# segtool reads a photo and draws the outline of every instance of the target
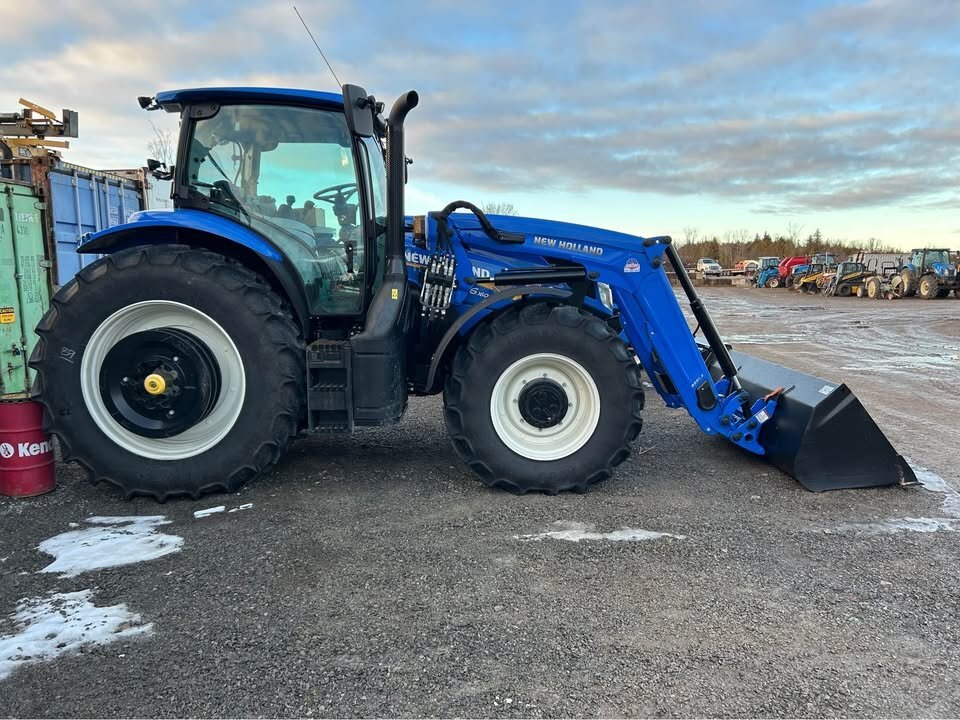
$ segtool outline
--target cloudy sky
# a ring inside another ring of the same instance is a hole
[[[960,0],[851,0],[847,2],[741,0],[479,1],[298,0],[298,6],[343,82],[359,83],[388,103],[402,90],[418,89],[422,104],[409,119],[408,153],[414,156],[407,210],[432,210],[453,199],[513,202],[522,214],[568,220],[649,235],[667,233],[682,237],[685,226],[718,235],[741,228],[776,234],[791,226],[852,240],[876,237],[899,246],[960,243]],[[140,111],[135,96],[178,87],[212,85],[273,85],[335,90],[336,85],[286,0],[47,0],[42,15],[27,0],[0,0],[0,111],[13,110],[20,95],[57,110],[65,106],[80,112],[80,135],[66,155],[71,162],[96,167],[141,166],[154,123],[176,129],[176,117]]]

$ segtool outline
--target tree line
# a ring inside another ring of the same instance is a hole
[[[693,265],[700,258],[708,257],[714,259],[723,267],[732,267],[741,260],[755,259],[764,256],[786,257],[828,252],[834,253],[840,260],[859,251],[874,252],[902,252],[874,237],[859,242],[827,237],[818,229],[804,237],[798,226],[788,225],[787,232],[773,236],[768,231],[751,233],[745,229],[726,232],[723,237],[701,235],[696,227],[689,226],[684,228],[682,238],[673,238],[683,263]]]

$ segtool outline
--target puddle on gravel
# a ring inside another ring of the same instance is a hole
[[[53,593],[44,597],[23,599],[18,602],[16,611],[8,617],[16,629],[13,634],[0,635],[0,681],[22,665],[53,660],[58,656],[76,653],[89,646],[97,646],[152,633],[152,623],[142,624],[140,615],[130,612],[125,604],[100,607],[93,604],[91,589],[68,593]]]
[[[38,547],[40,551],[54,557],[55,561],[39,571],[46,573],[61,573],[61,577],[74,577],[83,572],[104,568],[126,565],[151,560],[180,551],[183,541],[181,537],[160,532],[159,526],[171,523],[166,516],[89,517],[85,522],[95,526],[63,533],[42,542]]]
[[[546,539],[564,540],[573,542],[588,541],[629,542],[637,542],[655,540],[663,538],[686,539],[686,536],[662,532],[658,532],[625,527],[620,529],[604,533],[596,531],[596,526],[574,521],[559,521],[552,524],[555,529],[534,534],[520,535],[515,535],[514,539],[524,541],[538,541]]]
[[[875,533],[920,532],[926,533],[942,531],[960,531],[960,491],[952,487],[940,476],[925,468],[911,465],[924,490],[944,495],[942,510],[944,517],[930,518],[923,517],[917,518],[908,517],[900,518],[892,518],[880,521],[860,523],[844,523],[836,527],[838,531],[855,531]]]

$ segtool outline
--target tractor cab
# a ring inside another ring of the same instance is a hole
[[[341,97],[330,93],[217,88],[160,93],[155,102],[160,108],[183,115],[178,162],[173,172],[173,199],[176,210],[196,210],[245,226],[274,246],[296,276],[308,314],[315,318],[358,317],[363,313],[382,276],[386,219],[386,175],[383,150],[376,136],[358,137],[350,131]]]
[[[942,274],[951,267],[949,249],[925,249],[916,249],[912,251],[910,263],[918,274],[923,274],[927,272],[934,272],[938,274]]]

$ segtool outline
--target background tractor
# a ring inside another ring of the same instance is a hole
[[[755,285],[759,288],[776,288],[782,285],[779,269],[780,258],[776,257],[762,257],[758,259],[760,264],[755,276]]]
[[[79,252],[105,254],[61,288],[37,329],[40,339],[31,360],[48,430],[58,437],[63,455],[126,493],[159,498],[235,489],[275,464],[301,431],[344,431],[399,422],[410,395],[443,394],[444,416],[454,450],[484,483],[515,492],[581,490],[607,477],[626,459],[641,428],[644,393],[641,371],[669,407],[686,409],[700,428],[772,462],[813,490],[913,483],[916,478],[848,388],[728,350],[667,236],[644,237],[560,222],[521,217],[488,216],[470,202],[457,201],[421,217],[404,216],[404,122],[420,99],[415,91],[401,95],[384,118],[383,105],[356,85],[344,85],[341,94],[269,88],[182,89],[139,99],[142,107],[181,115],[177,166],[157,170],[172,178],[173,210],[135,213],[130,222],[89,236]],[[691,332],[663,264],[673,267],[697,324]]]
[[[950,260],[950,253],[948,249],[935,249],[923,248],[913,250],[909,261],[901,266],[899,282],[897,289],[904,296],[918,295],[924,299],[948,296],[952,290],[956,296],[960,298],[960,278],[956,267]]]

